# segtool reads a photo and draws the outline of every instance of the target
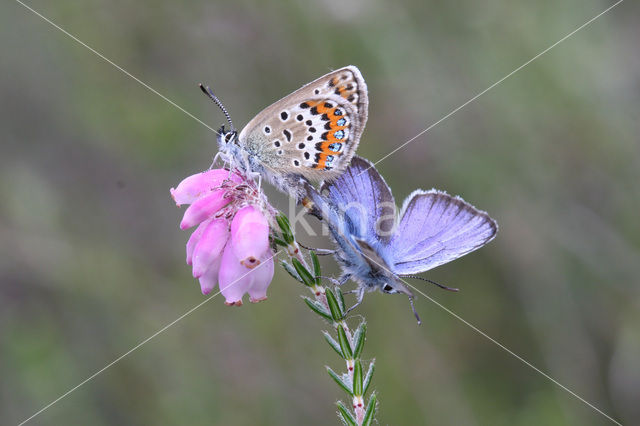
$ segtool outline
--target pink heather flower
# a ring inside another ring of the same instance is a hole
[[[231,245],[234,251],[235,255],[239,260],[241,264],[250,269],[255,267],[260,264],[261,256],[269,250],[269,243],[268,239],[269,231],[269,225],[267,220],[260,210],[254,206],[249,205],[237,212],[231,224]]]
[[[169,191],[177,205],[190,204],[186,211],[180,224],[180,229],[187,229],[198,225],[186,244],[186,263],[192,266],[193,276],[199,279],[202,294],[209,294],[218,283],[227,305],[241,306],[244,294],[248,292],[251,302],[257,302],[267,298],[266,291],[273,277],[274,271],[273,255],[269,243],[269,224],[268,215],[272,215],[272,209],[257,189],[254,183],[234,172],[223,169],[215,169],[188,177]]]

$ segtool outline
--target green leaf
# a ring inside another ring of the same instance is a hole
[[[338,376],[330,367],[326,367],[328,373],[339,386],[348,394],[353,397],[353,393],[351,389],[349,384],[344,381],[342,377]]]
[[[339,343],[326,331],[323,331],[323,332],[325,339],[333,349],[337,352],[340,357],[344,358],[344,354],[343,356]]]
[[[285,240],[287,244],[291,244],[294,240],[293,233],[291,229],[290,223],[287,217],[280,214],[276,216],[276,220],[282,232],[283,239]]]
[[[291,233],[291,229],[290,222],[287,216],[282,214],[277,214],[276,219],[279,225],[284,232],[286,232]]]
[[[330,311],[333,318],[335,322],[341,321],[344,317],[344,311],[341,310],[334,294],[331,289],[327,288],[325,293]]]
[[[316,285],[320,285],[321,268],[320,265],[319,260],[315,252],[311,251],[310,253],[313,265],[314,271],[314,276]]]
[[[330,321],[332,321],[332,318],[330,314],[323,305],[319,302],[311,299],[307,297],[304,297],[304,300],[308,307],[312,310],[317,314]]]
[[[364,379],[363,388],[363,394],[364,396],[367,392],[375,369],[375,360],[370,363],[369,368],[366,375]]]
[[[365,341],[366,329],[366,323],[363,321],[359,326],[354,333],[353,339],[354,343],[354,358],[359,359],[361,355],[364,345]]]
[[[357,426],[356,420],[353,416],[344,405],[341,401],[338,401],[337,404],[341,418],[345,425],[352,426]]]
[[[363,396],[363,383],[362,366],[360,360],[355,360],[354,364],[353,381],[353,390],[355,396]]]
[[[300,277],[303,281],[305,285],[310,286],[316,285],[314,279],[304,265],[297,259],[293,258],[291,261],[296,271]]]
[[[353,359],[353,353],[349,342],[344,329],[340,324],[337,328],[338,339],[341,349],[345,359]]]
[[[295,270],[291,265],[284,261],[282,261],[281,264],[283,268],[288,273],[296,280],[304,284],[304,282],[300,277]]]
[[[287,247],[285,246],[289,245],[284,241],[276,237],[272,237],[273,242],[278,245]]]
[[[340,288],[338,287],[334,287],[337,295],[337,300],[339,304],[340,308],[342,312],[346,312],[346,307],[344,297],[342,292]]]
[[[369,400],[364,416],[362,425],[365,426],[370,426],[375,418],[376,404],[377,400],[377,396],[374,392]]]

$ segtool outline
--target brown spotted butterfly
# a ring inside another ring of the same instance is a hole
[[[202,88],[222,109],[231,125],[228,131],[223,125],[218,132],[219,156],[233,167],[237,168],[252,176],[262,176],[281,190],[299,199],[302,192],[301,181],[322,181],[329,182],[338,177],[348,166],[357,148],[367,120],[368,108],[368,97],[366,84],[358,68],[354,66],[346,66],[316,79],[264,109],[251,120],[238,135],[225,109],[209,88]]]

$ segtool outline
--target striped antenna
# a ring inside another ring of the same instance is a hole
[[[221,109],[226,118],[229,123],[231,128],[231,132],[235,132],[235,128],[231,120],[229,113],[221,102],[213,92],[209,86],[204,86],[203,84],[199,84],[199,86],[204,93]]]

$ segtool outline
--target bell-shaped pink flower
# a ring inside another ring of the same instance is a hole
[[[188,241],[186,245],[186,261],[187,265],[192,265],[192,258],[194,250],[200,239],[204,230],[207,226],[211,220],[208,220],[201,223],[192,234]]]
[[[198,225],[186,244],[186,263],[192,266],[194,277],[199,279],[202,293],[209,294],[218,283],[227,305],[241,306],[243,295],[248,292],[251,302],[256,302],[266,299],[266,292],[274,273],[274,264],[273,255],[269,245],[269,222],[265,212],[272,209],[252,181],[225,169],[215,169],[188,177],[181,182],[176,189],[169,190],[177,205],[190,204],[184,214],[180,228],[185,229]],[[265,206],[264,211],[258,206]]]
[[[217,258],[221,257],[223,249],[227,243],[229,232],[229,224],[225,218],[211,220],[203,231],[201,236],[193,252],[192,262],[193,268],[193,274],[194,278],[198,278],[205,274],[210,266]]]
[[[227,244],[223,254],[219,274],[219,283],[221,292],[226,299],[225,304],[230,305],[241,306],[243,295],[249,293],[251,302],[255,303],[266,299],[266,290],[272,280],[274,272],[274,267],[273,256],[269,249],[264,253],[259,265],[253,268],[248,268],[244,266],[236,255],[234,248]]]
[[[184,230],[197,225],[215,214],[223,207],[229,203],[230,199],[224,197],[226,191],[219,189],[221,190],[216,190],[198,199],[189,206],[185,212],[181,223],[180,224],[180,228]]]
[[[203,275],[199,277],[199,282],[201,287],[201,291],[203,295],[208,295],[215,287],[218,281],[219,274],[222,258],[222,256],[219,256],[210,264],[207,270]]]
[[[229,178],[236,183],[240,183],[241,179],[236,173],[232,173],[225,169],[213,169],[190,176],[184,179],[175,189],[171,187],[170,192],[174,200],[178,206],[185,204],[191,204],[197,199],[220,186],[224,180]]]
[[[245,267],[252,268],[260,264],[261,257],[269,249],[269,225],[267,219],[257,206],[250,205],[241,209],[236,214],[231,225],[231,236],[232,246],[236,256]]]
[[[251,274],[253,274],[253,282],[248,291],[251,303],[256,303],[267,299],[267,290],[274,276],[274,256],[270,249],[268,250],[261,260],[261,265],[251,270]]]

